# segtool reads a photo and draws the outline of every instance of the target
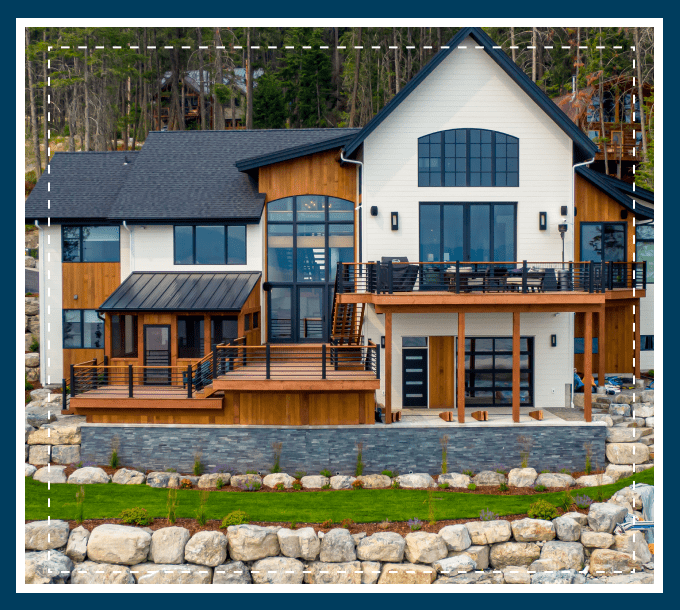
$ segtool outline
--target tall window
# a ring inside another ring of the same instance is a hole
[[[62,226],[62,262],[120,262],[120,250],[119,227],[115,226],[86,226],[74,227]]]
[[[503,186],[516,187],[519,183],[519,141],[516,137],[493,131],[481,129],[457,129],[437,132],[418,139],[418,186],[424,187],[431,186],[473,186]]]
[[[626,253],[626,223],[602,223],[582,222],[580,247],[582,261],[609,262],[623,262],[627,260]]]
[[[647,261],[647,283],[654,283],[654,225],[636,225],[636,261]]]
[[[116,358],[133,357],[137,357],[137,316],[133,315],[111,315],[111,321],[112,357]]]
[[[430,261],[514,261],[516,254],[516,203],[420,203],[420,260],[425,262]]]
[[[65,349],[70,348],[104,348],[104,323],[97,315],[96,310],[63,310],[63,346]]]
[[[246,225],[208,225],[206,226],[174,226],[174,261],[176,265],[246,265]]]
[[[213,344],[223,344],[232,340],[238,338],[238,322],[237,317],[233,317],[211,316],[211,339]]]
[[[203,338],[204,320],[202,316],[177,316],[178,358],[198,358],[204,356],[204,342]]]

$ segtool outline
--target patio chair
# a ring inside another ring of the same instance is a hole
[[[408,265],[398,264],[408,262],[408,257],[382,257],[382,265],[380,265],[380,275],[378,279],[378,287],[381,292],[387,292],[389,284],[387,262],[399,263],[393,265],[392,280],[392,288],[394,292],[412,292],[419,273],[419,265]]]

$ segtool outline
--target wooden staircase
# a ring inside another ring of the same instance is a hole
[[[363,303],[338,303],[336,296],[333,308],[333,313],[331,329],[331,338],[338,345],[361,345],[361,338],[365,304]]]

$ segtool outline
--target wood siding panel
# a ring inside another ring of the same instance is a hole
[[[113,292],[120,284],[120,263],[115,261],[110,263],[62,263],[62,309],[97,309]],[[74,299],[74,295],[78,295],[78,299]]]
[[[70,365],[79,364],[96,358],[99,364],[103,363],[105,353],[105,349],[63,349],[63,378],[66,379],[67,383],[70,383]],[[61,380],[51,380],[53,384]]]
[[[439,336],[430,336],[429,341],[429,408],[455,408],[455,337]]]

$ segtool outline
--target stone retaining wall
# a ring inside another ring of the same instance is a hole
[[[33,343],[40,340],[39,298],[34,297],[25,297],[25,351],[30,349]],[[29,382],[40,380],[39,357],[39,352],[34,352],[25,355],[25,370],[26,378]]]

